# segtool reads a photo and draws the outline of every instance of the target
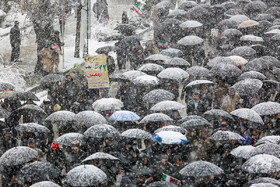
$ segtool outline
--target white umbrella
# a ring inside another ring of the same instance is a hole
[[[246,21],[250,19],[246,16],[244,15],[234,15],[232,16],[231,16],[230,20],[234,20],[235,21],[239,24],[240,24],[244,21]]]
[[[155,54],[151,55],[144,60],[157,61],[164,61],[170,59],[170,57],[166,55],[158,54]]]
[[[143,65],[139,68],[138,69],[139,71],[146,72],[160,72],[165,69],[164,68],[164,67],[161,66],[157,64],[151,63],[147,63]]]
[[[267,34],[272,34],[272,35],[276,34],[280,34],[280,30],[278,29],[274,29],[270,31],[269,31],[263,34],[269,35]]]
[[[48,121],[74,121],[75,119],[75,113],[68,111],[63,110],[55,112],[48,116],[45,120]]]
[[[187,79],[189,78],[189,74],[187,72],[180,68],[168,68],[164,70],[157,75],[159,78],[168,79],[179,81],[182,81],[183,79]]]
[[[263,120],[262,119],[258,113],[251,109],[245,108],[240,108],[242,109],[238,109],[231,112],[231,114],[243,119],[245,119],[249,121],[258,123],[263,124],[264,124]]]
[[[254,110],[260,115],[271,115],[280,113],[280,104],[276,102],[265,102],[258,104],[251,108]]]
[[[169,131],[163,131],[156,133],[152,136],[152,140],[159,143],[166,144],[184,144],[188,142],[188,139],[184,135],[179,132]]]
[[[259,42],[263,42],[264,41],[263,38],[257,36],[251,35],[245,35],[241,37],[240,40],[243,41],[248,41]]]
[[[231,151],[230,154],[231,154],[236,157],[239,158],[249,159],[250,157],[250,152],[256,147],[254,147],[250,145],[246,145],[248,146],[239,146]]]
[[[186,87],[192,87],[198,85],[214,85],[214,82],[206,80],[196,80],[194,81],[193,81],[186,85]]]
[[[101,98],[103,99],[96,100],[92,105],[93,109],[97,111],[101,111],[112,110],[121,109],[123,107],[123,103],[119,100],[114,98]]]
[[[186,28],[194,28],[201,27],[203,24],[197,21],[193,20],[190,20],[186,21],[181,24],[180,23],[180,27],[185,29]]]
[[[133,71],[128,71],[123,73],[123,76],[127,79],[131,81],[140,76],[143,76],[147,74],[141,71],[131,70]]]
[[[157,77],[148,75],[142,75],[144,76],[140,76],[134,79],[133,82],[135,85],[142,86],[155,86],[159,84],[159,79]]]
[[[234,132],[228,131],[222,131],[220,130],[216,132],[212,135],[211,135],[210,139],[217,141],[222,141],[237,140],[244,140],[244,138],[240,135]]]
[[[266,136],[257,141],[256,145],[259,145],[267,143],[279,144],[280,140],[280,136]]]
[[[191,35],[190,36],[186,36],[181,39],[177,42],[179,45],[187,46],[191,46],[196,45],[203,43],[204,40],[201,38],[197,36]]]

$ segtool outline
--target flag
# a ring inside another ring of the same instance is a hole
[[[62,52],[59,46],[57,45],[55,45],[54,50],[55,51],[60,55],[63,56]]]
[[[164,174],[162,174],[162,179],[160,180],[172,183],[174,183],[176,179],[168,175]]]
[[[142,15],[143,13],[143,11],[135,4],[134,3],[133,8],[136,12],[138,15]]]

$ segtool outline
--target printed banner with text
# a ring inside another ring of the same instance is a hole
[[[95,56],[89,56],[85,57],[85,62],[86,74],[88,82],[88,87],[89,89],[100,88],[105,88],[109,87],[109,82],[108,69],[106,61],[106,56],[104,55],[99,55]]]

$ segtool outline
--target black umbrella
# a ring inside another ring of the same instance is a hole
[[[151,140],[152,136],[151,134],[143,130],[139,129],[129,129],[125,131],[121,134],[121,136],[126,138],[141,139],[146,139]]]
[[[197,28],[203,26],[203,24],[197,21],[193,20],[189,20],[187,21],[186,21],[181,24],[180,25],[181,28],[186,29]]]
[[[0,92],[6,90],[14,90],[15,88],[15,86],[13,84],[5,82],[0,82]]]
[[[256,52],[253,48],[246,46],[241,46],[243,47],[238,47],[234,49],[230,52],[232,54],[230,55],[235,55],[243,57],[250,57],[256,54]]]
[[[124,32],[131,31],[135,31],[137,28],[135,26],[128,24],[120,24],[113,30],[117,30],[123,33]]]
[[[206,119],[200,116],[196,115],[191,115],[187,116],[180,120],[178,121],[182,123],[193,119],[198,119],[208,121]]]
[[[97,124],[106,124],[107,122],[107,121],[102,115],[97,112],[91,111],[82,111],[75,115],[75,118],[77,122],[81,124],[87,126],[85,127],[90,127]]]
[[[190,66],[190,63],[185,60],[182,58],[175,57],[170,59],[169,59],[165,61],[164,60],[162,64],[168,65],[173,67],[180,66]]]
[[[20,113],[26,111],[28,111],[32,113],[36,113],[40,114],[47,115],[43,109],[36,105],[28,104],[25,105],[20,107],[16,110]]]
[[[218,64],[220,65],[216,65],[211,68],[210,72],[214,75],[225,79],[227,78],[231,78],[240,76],[242,72],[239,68],[233,65],[227,64],[229,65],[223,64]]]
[[[38,97],[33,93],[29,91],[25,92],[18,92],[9,97],[10,98],[14,98],[25,101],[29,100],[38,101],[39,101]]]
[[[174,18],[169,18],[165,20],[163,20],[165,21],[160,24],[167,25],[171,25],[169,26],[176,24],[174,25],[178,25],[182,23],[183,22],[179,20]]]
[[[47,127],[34,123],[24,123],[16,126],[16,130],[20,131],[21,132],[29,132],[36,133],[34,132],[43,133],[50,133],[50,131]]]
[[[228,10],[236,7],[236,3],[234,2],[228,1],[221,4],[226,10]]]
[[[180,169],[180,174],[184,176],[202,177],[208,176],[219,175],[223,173],[223,170],[214,164],[210,163],[211,162],[201,161],[195,161],[197,162],[193,162],[184,167],[181,171]]]
[[[211,119],[224,118],[232,120],[234,120],[231,115],[227,112],[223,110],[217,109],[214,109],[207,111],[202,115],[207,119]]]
[[[188,14],[189,19],[194,19],[194,20],[198,19],[202,19],[205,18],[210,15],[209,11],[201,6],[196,6],[187,11],[187,16]]]
[[[56,139],[55,142],[60,145],[69,146],[71,146],[73,142],[77,142],[76,141],[80,143],[80,145],[84,145],[85,143],[85,138],[83,134],[77,133],[67,133],[65,134],[64,134]]]
[[[42,181],[44,182],[39,182],[32,185],[29,187],[61,187],[55,183],[48,181]]]
[[[186,1],[183,0],[181,1],[180,1],[179,5],[179,9],[189,9],[194,7],[198,5],[197,4],[195,1],[188,1],[184,0]]]
[[[268,64],[273,66],[280,67],[280,61],[276,58],[272,56],[263,56],[259,59],[264,59],[265,61],[269,61]]]
[[[262,119],[259,115],[259,114],[254,111],[254,110],[246,108],[240,108],[238,109],[237,109],[231,112],[231,114],[238,117],[239,118],[247,120],[253,122],[261,124],[265,124],[264,123]]]
[[[210,71],[207,69],[201,66],[194,66],[192,67],[187,69],[187,71],[191,76],[195,77],[199,76],[200,77],[209,77],[210,75]]]
[[[280,113],[280,104],[276,102],[263,102],[258,104],[251,108],[254,110],[260,115],[272,115]]]
[[[238,78],[238,80],[251,79],[256,79],[263,80],[267,79],[266,76],[259,72],[255,71],[247,71],[249,72],[245,72],[241,74]]]
[[[164,67],[161,66],[157,64],[151,63],[147,63],[143,65],[139,68],[138,69],[138,70],[143,72],[146,73],[150,73],[148,72],[152,73],[153,72],[158,73],[164,70]]]
[[[238,15],[242,14],[242,11],[238,9],[232,8],[228,10],[224,13],[227,17],[229,17],[234,15]]]
[[[109,53],[111,51],[115,51],[116,49],[116,47],[114,46],[103,46],[105,47],[101,47],[96,50],[96,53],[101,54],[105,53]]]
[[[180,57],[184,56],[183,52],[181,50],[173,48],[167,48],[169,49],[162,50],[160,53],[160,54],[165,55],[171,57]]]
[[[244,140],[244,138],[240,135],[234,132],[228,131],[222,131],[220,130],[211,135],[210,139],[212,140],[219,141],[223,141],[238,140]]]
[[[99,125],[95,125],[91,127],[84,132],[84,134],[86,137],[97,138],[112,138],[119,137],[120,135],[120,134],[113,126],[105,124],[101,124]]]
[[[262,86],[263,85],[262,81],[261,81],[257,79],[245,79],[236,83],[232,86],[240,96],[248,96],[253,94],[258,93],[258,92]]]
[[[261,58],[256,58],[252,60],[247,63],[243,68],[244,71],[258,71],[258,72],[260,71],[267,70],[271,64],[270,62]]]
[[[113,36],[109,36],[104,39],[104,41],[110,41],[121,40],[125,37],[122,35],[111,35]]]
[[[223,64],[225,65],[228,64],[236,66],[237,64],[235,61],[227,57],[223,57],[217,56],[219,57],[216,57],[210,60],[207,64],[207,66],[212,67],[216,65]]]
[[[177,42],[179,45],[188,46],[192,46],[201,44],[205,41],[203,39],[197,36],[191,35],[187,36],[186,36],[181,39]]]
[[[176,18],[185,17],[187,14],[187,12],[183,10],[179,9],[177,10],[169,11],[168,17],[171,18],[173,18],[178,17]]]
[[[231,29],[237,28],[238,24],[235,20],[227,19],[223,20],[222,21],[218,23],[218,26],[227,28],[228,29],[233,28]]]
[[[234,29],[226,29],[226,30],[222,32],[221,36],[224,37],[230,38],[234,37],[238,37],[242,36],[242,32],[238,31],[240,30]]]
[[[40,84],[43,85],[49,83],[62,82],[66,80],[65,76],[58,74],[50,74],[45,76],[40,80]]]
[[[169,182],[161,181],[156,181],[158,182],[154,182],[148,185],[147,187],[176,187],[178,186],[174,184]]]
[[[272,155],[279,158],[280,156],[280,146],[276,144],[270,143],[267,143],[259,145],[252,150],[249,154],[250,157],[252,157],[256,155],[263,154],[267,154]]]
[[[270,14],[276,17],[276,18],[280,18],[280,12],[279,14],[280,8],[280,7],[272,7],[268,9],[268,11],[267,9],[265,13],[268,14]]]
[[[74,121],[75,119],[75,113],[69,111],[65,111],[61,110],[63,111],[58,111],[53,113],[46,118],[45,120],[48,121],[66,121],[64,122],[70,121]]]
[[[171,3],[166,1],[164,1],[157,3],[156,6],[158,9],[163,9],[168,8],[168,10],[171,6]]]
[[[190,88],[200,87],[202,85],[214,85],[214,82],[213,82],[206,80],[197,80],[193,81],[186,85],[186,88],[192,89]]]
[[[110,81],[117,81],[115,82],[124,81],[126,80],[126,77],[122,74],[128,71],[126,70],[118,70],[120,71],[115,71],[111,74],[109,75]]]
[[[97,152],[89,156],[81,162],[83,162],[83,163],[92,161],[97,160],[109,160],[118,161],[119,159],[107,153],[101,152]]]
[[[260,177],[253,180],[251,180],[247,183],[252,184],[267,183],[273,184],[279,186],[280,186],[280,182],[277,180],[273,178],[265,177]]]
[[[254,20],[259,21],[272,21],[275,17],[273,15],[269,14],[258,14],[254,19]]]
[[[153,122],[166,122],[170,121],[170,122],[174,120],[167,115],[162,113],[152,113],[154,114],[150,114],[144,117],[139,123],[141,124],[145,124]]]
[[[244,8],[245,13],[249,13],[248,14],[256,12],[263,12],[267,9],[267,5],[264,2],[260,1],[255,1],[248,3]]]
[[[58,178],[60,174],[60,170],[54,165],[48,162],[45,162],[37,161],[26,165],[20,170],[18,174],[18,178],[25,183],[30,182],[32,183],[37,182],[50,180]]]
[[[207,120],[197,119],[193,119],[186,121],[179,126],[181,127],[188,130],[191,129],[204,128],[211,127],[211,125]]]

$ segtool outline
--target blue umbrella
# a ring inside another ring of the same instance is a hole
[[[189,142],[189,140],[184,135],[179,132],[169,131],[162,131],[157,133],[152,136],[152,140],[155,142],[165,144],[184,144]]]
[[[135,121],[140,119],[140,117],[135,113],[130,111],[126,111],[122,110],[124,111],[117,111],[112,114],[109,119],[115,121]]]

